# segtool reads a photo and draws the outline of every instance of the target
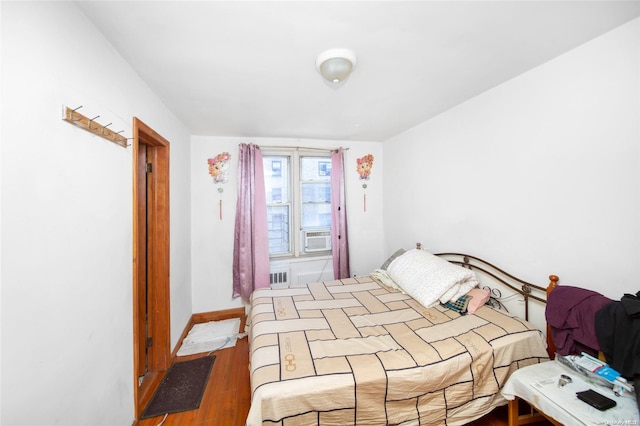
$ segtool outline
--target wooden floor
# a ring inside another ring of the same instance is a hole
[[[219,350],[213,353],[216,357],[207,386],[199,409],[168,415],[162,426],[178,426],[199,425],[222,426],[244,426],[250,405],[250,385],[248,365],[248,337],[238,339],[235,347]],[[497,407],[493,412],[469,424],[475,426],[507,426],[507,406]],[[156,426],[162,421],[164,416],[160,416],[139,421],[133,425],[144,426]],[[176,358],[176,362],[195,358],[203,354]],[[541,426],[552,425],[545,421],[535,424]]]

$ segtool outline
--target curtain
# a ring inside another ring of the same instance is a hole
[[[332,227],[332,245],[333,263],[334,279],[346,278],[350,276],[348,247],[347,230],[347,223],[344,178],[344,158],[343,149],[341,148],[336,151],[332,151],[331,156],[331,203],[332,211],[331,215]]]
[[[250,296],[255,289],[269,287],[269,264],[267,214],[262,155],[259,147],[252,144],[240,144],[239,151],[238,191],[235,224],[233,260],[233,297],[240,297],[245,300],[249,300]]]

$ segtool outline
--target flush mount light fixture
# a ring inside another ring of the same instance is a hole
[[[319,55],[316,61],[316,67],[321,75],[328,81],[332,83],[339,83],[345,80],[351,73],[355,67],[357,62],[355,54],[351,51],[347,49],[330,49]]]

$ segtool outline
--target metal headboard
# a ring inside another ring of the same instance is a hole
[[[558,285],[559,278],[555,275],[549,275],[550,284],[545,287],[528,282],[509,273],[491,263],[477,257],[467,254],[450,252],[448,253],[435,253],[435,255],[445,259],[452,263],[481,273],[486,275],[522,296],[524,303],[524,319],[529,321],[529,301],[532,300],[546,305],[549,293]],[[555,352],[555,346],[552,340],[550,328],[547,323],[546,329],[548,350],[551,357]],[[499,304],[501,308],[506,308],[501,301],[501,295],[499,291],[491,287],[487,286],[491,292],[491,296],[494,302]],[[416,243],[416,249],[422,249],[421,243]]]
[[[437,256],[445,258],[450,262],[472,270],[476,270],[490,276],[507,287],[522,295],[525,303],[525,320],[529,320],[529,298],[545,304],[547,300],[536,293],[546,294],[546,287],[539,286],[528,282],[512,275],[492,264],[479,258],[470,255],[458,253],[436,253]],[[495,289],[491,288],[492,294],[496,294]],[[519,286],[515,286],[516,282]],[[453,256],[453,259],[448,258]]]

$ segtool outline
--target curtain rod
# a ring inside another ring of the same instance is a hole
[[[299,151],[300,150],[308,150],[329,151],[336,151],[341,148],[321,148],[311,147],[289,146],[269,146],[255,145],[257,146],[261,149],[290,149],[288,150],[294,149]],[[349,150],[348,146],[347,148],[342,148],[344,152],[345,151]]]

